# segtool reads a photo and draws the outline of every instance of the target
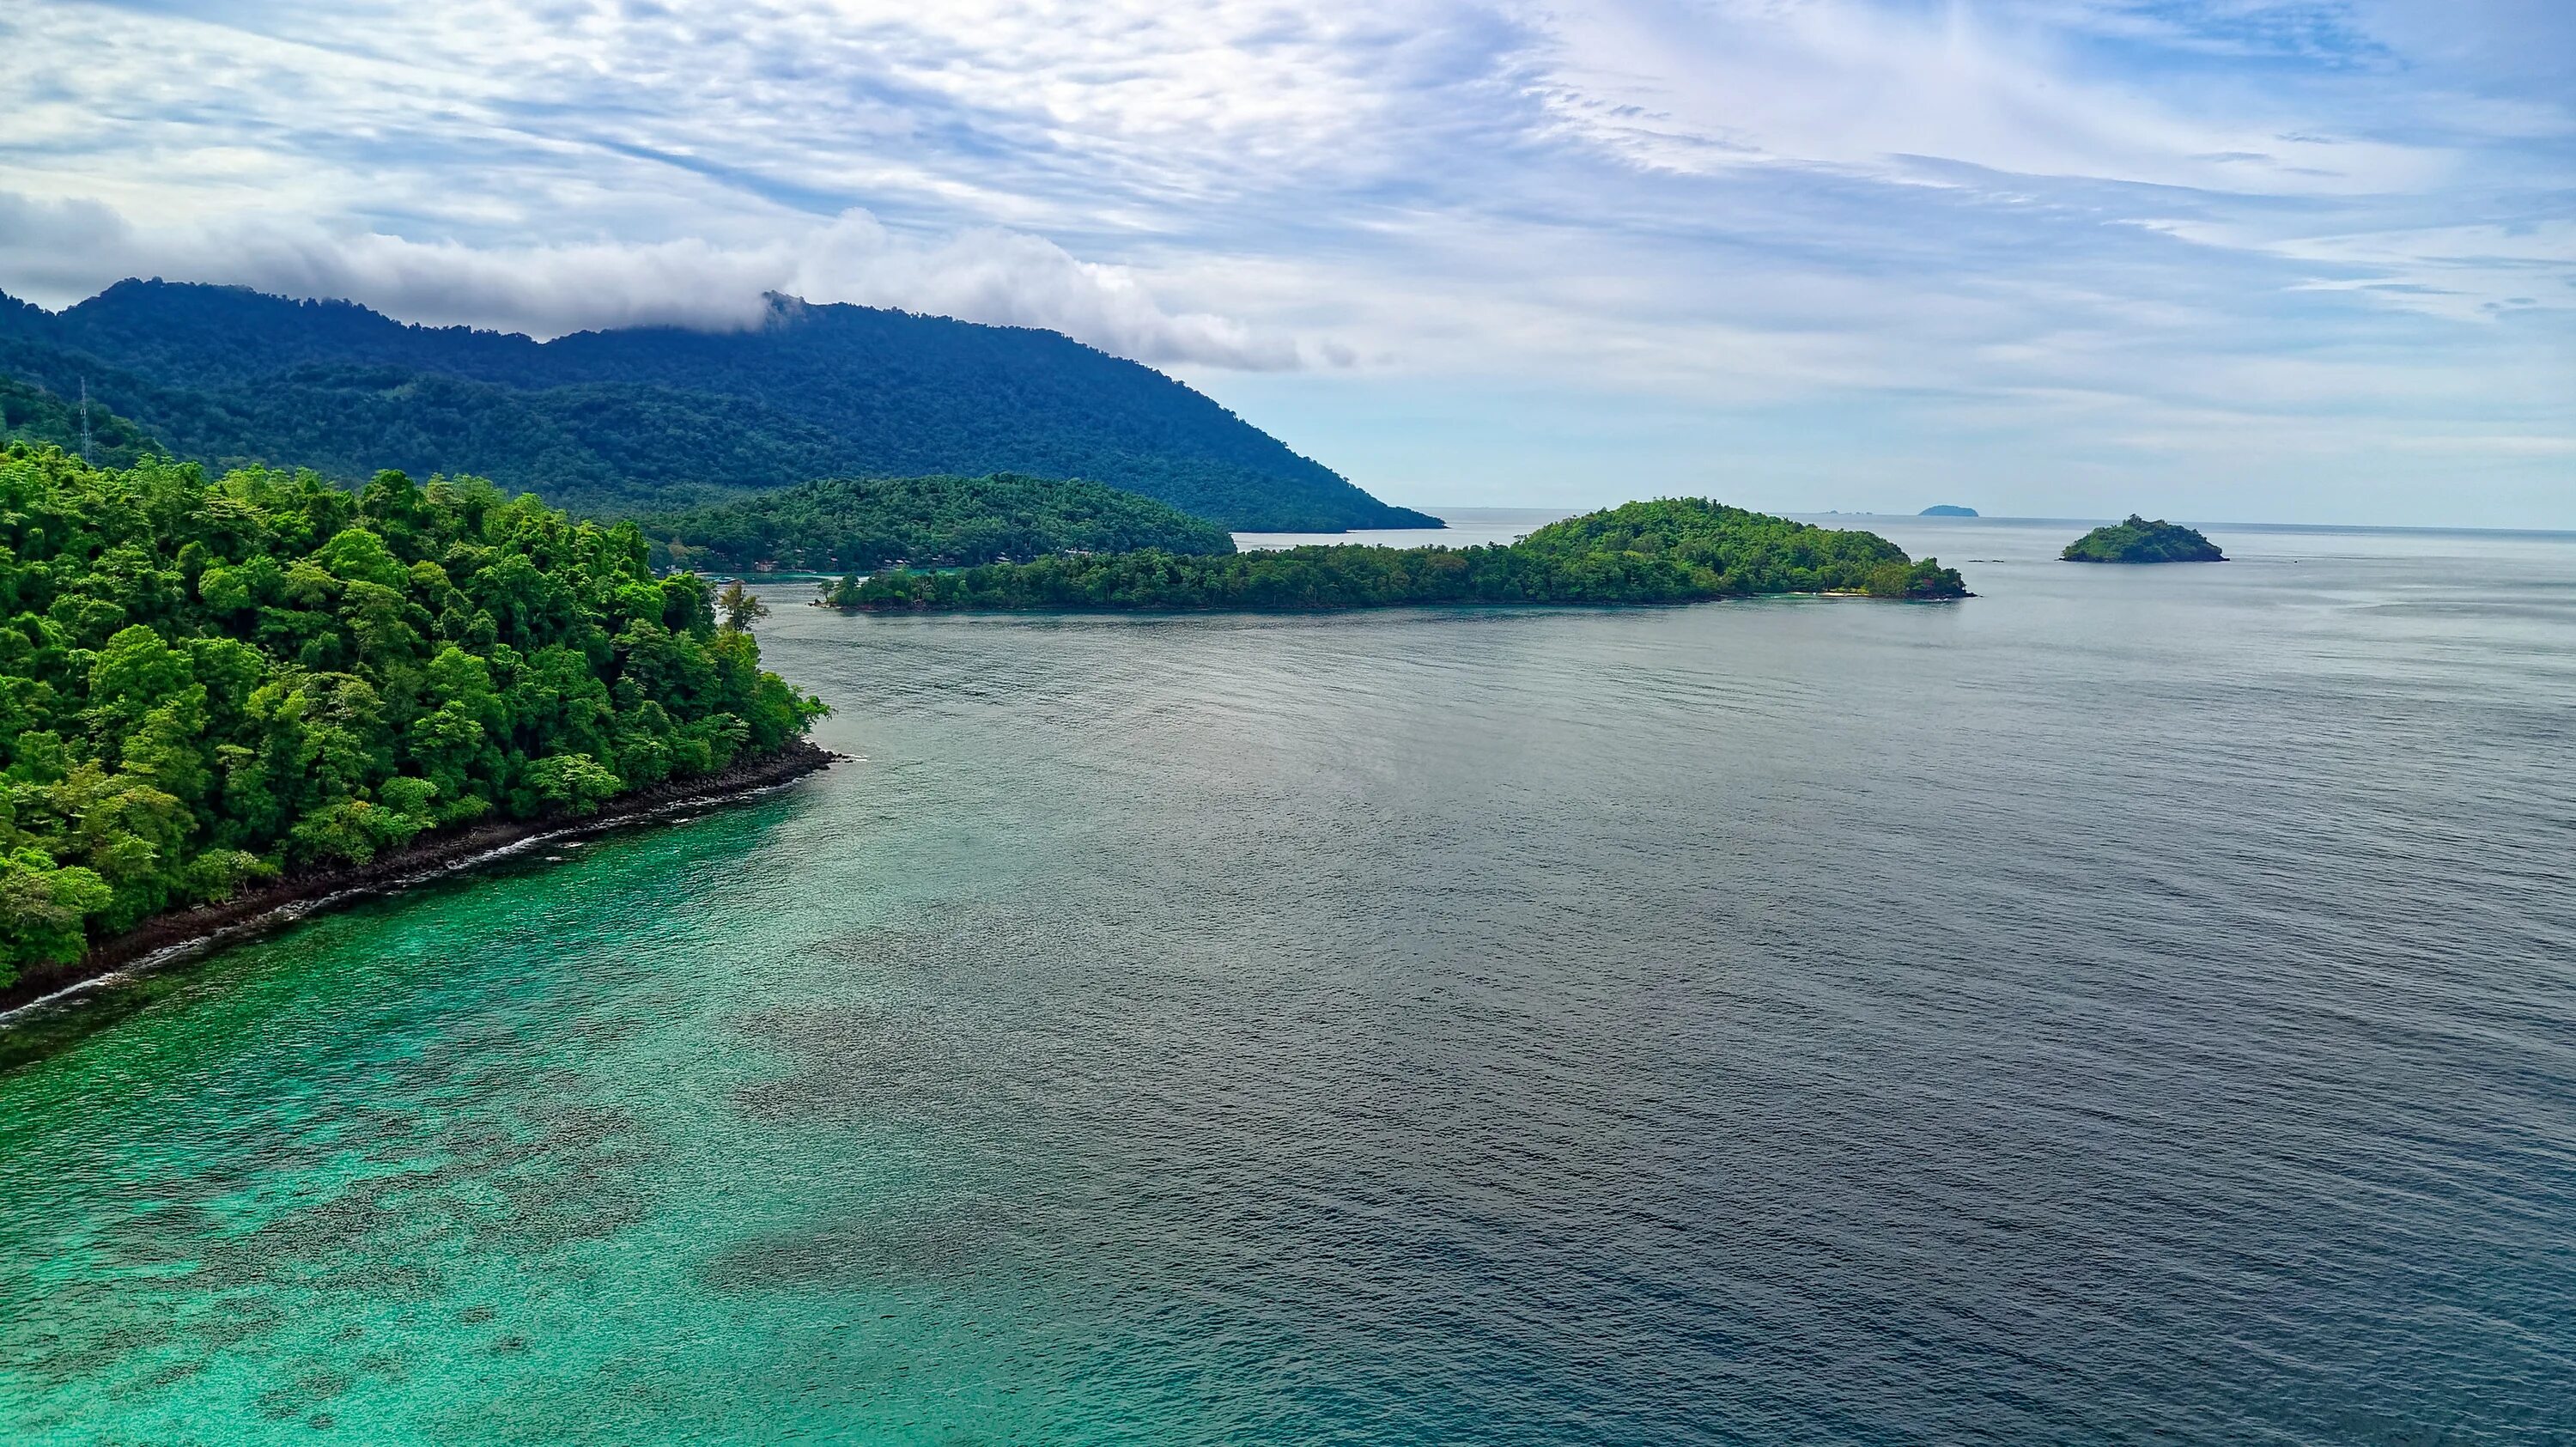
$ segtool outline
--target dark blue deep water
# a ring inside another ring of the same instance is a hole
[[[2235,563],[2126,570],[2050,562],[2070,528],[1905,519],[1883,529],[1964,569],[1982,597],[1953,606],[1793,600],[1649,610],[1426,610],[1312,618],[853,618],[781,605],[763,633],[772,663],[837,706],[824,740],[863,759],[767,802],[326,918],[135,990],[93,1032],[0,1080],[0,1419],[18,1442],[2570,1443],[2576,1418],[2576,538],[2216,530]]]

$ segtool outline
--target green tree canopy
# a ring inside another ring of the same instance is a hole
[[[934,476],[894,479],[827,479],[718,505],[639,519],[659,561],[739,570],[761,565],[825,572],[868,571],[890,564],[936,567],[1031,559],[1065,551],[1106,552],[1154,549],[1183,554],[1221,554],[1235,551],[1231,535],[1219,526],[1148,498],[1085,481],[1055,481],[1015,474],[982,477]]]
[[[2060,555],[2066,561],[2131,564],[2226,561],[2224,553],[2203,534],[2189,527],[2132,514],[2122,523],[2097,528],[2068,545]]]
[[[1317,546],[1209,557],[1182,557],[1154,551],[1095,556],[1063,556],[944,572],[898,571],[846,578],[822,590],[822,602],[849,608],[1040,610],[1151,609],[1317,610],[1444,602],[1555,603],[1666,603],[1764,594],[1841,592],[1888,598],[1943,599],[1967,595],[1960,574],[1929,559],[1918,562],[1875,533],[1825,529],[1697,499],[1668,499],[1628,504],[1549,525],[1513,546],[1396,549],[1358,545]]]
[[[162,910],[220,898],[264,874],[370,860],[436,828],[482,818],[589,814],[622,790],[717,771],[742,754],[772,751],[803,732],[822,707],[762,668],[751,636],[717,629],[709,587],[694,575],[655,577],[639,530],[577,521],[530,498],[506,499],[488,481],[381,474],[355,495],[311,474],[245,468],[211,480],[197,466],[148,457],[127,470],[96,469],[54,446],[0,446],[0,985]]]

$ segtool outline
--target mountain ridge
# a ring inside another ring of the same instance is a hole
[[[384,466],[416,473],[475,472],[567,504],[618,514],[700,503],[825,477],[1011,473],[1095,479],[1236,528],[1329,529],[1436,526],[1424,515],[1383,503],[1175,378],[1055,333],[773,295],[759,326],[734,333],[656,326],[579,331],[540,342],[526,334],[403,322],[355,302],[298,300],[235,287],[129,279],[56,313],[8,297],[0,308],[0,371],[62,392],[85,377],[94,399],[147,428],[184,457],[308,465],[355,481]]]

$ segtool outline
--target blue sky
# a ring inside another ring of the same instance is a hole
[[[764,288],[1059,330],[1173,371],[1384,497],[1431,504],[1585,504],[1688,491],[1778,509],[1905,509],[1956,500],[1992,513],[2576,527],[2576,7],[2561,0],[1597,0],[1593,3],[856,3],[33,3],[0,12],[16,95],[0,129],[0,289],[58,306],[132,273],[358,298],[400,316],[551,332],[642,321],[743,325]]]

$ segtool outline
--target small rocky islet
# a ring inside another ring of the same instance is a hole
[[[2097,528],[2066,546],[2061,559],[2080,562],[2139,564],[2179,562],[2226,562],[2226,555],[2204,535],[2193,528],[2133,514],[2120,523]]]

